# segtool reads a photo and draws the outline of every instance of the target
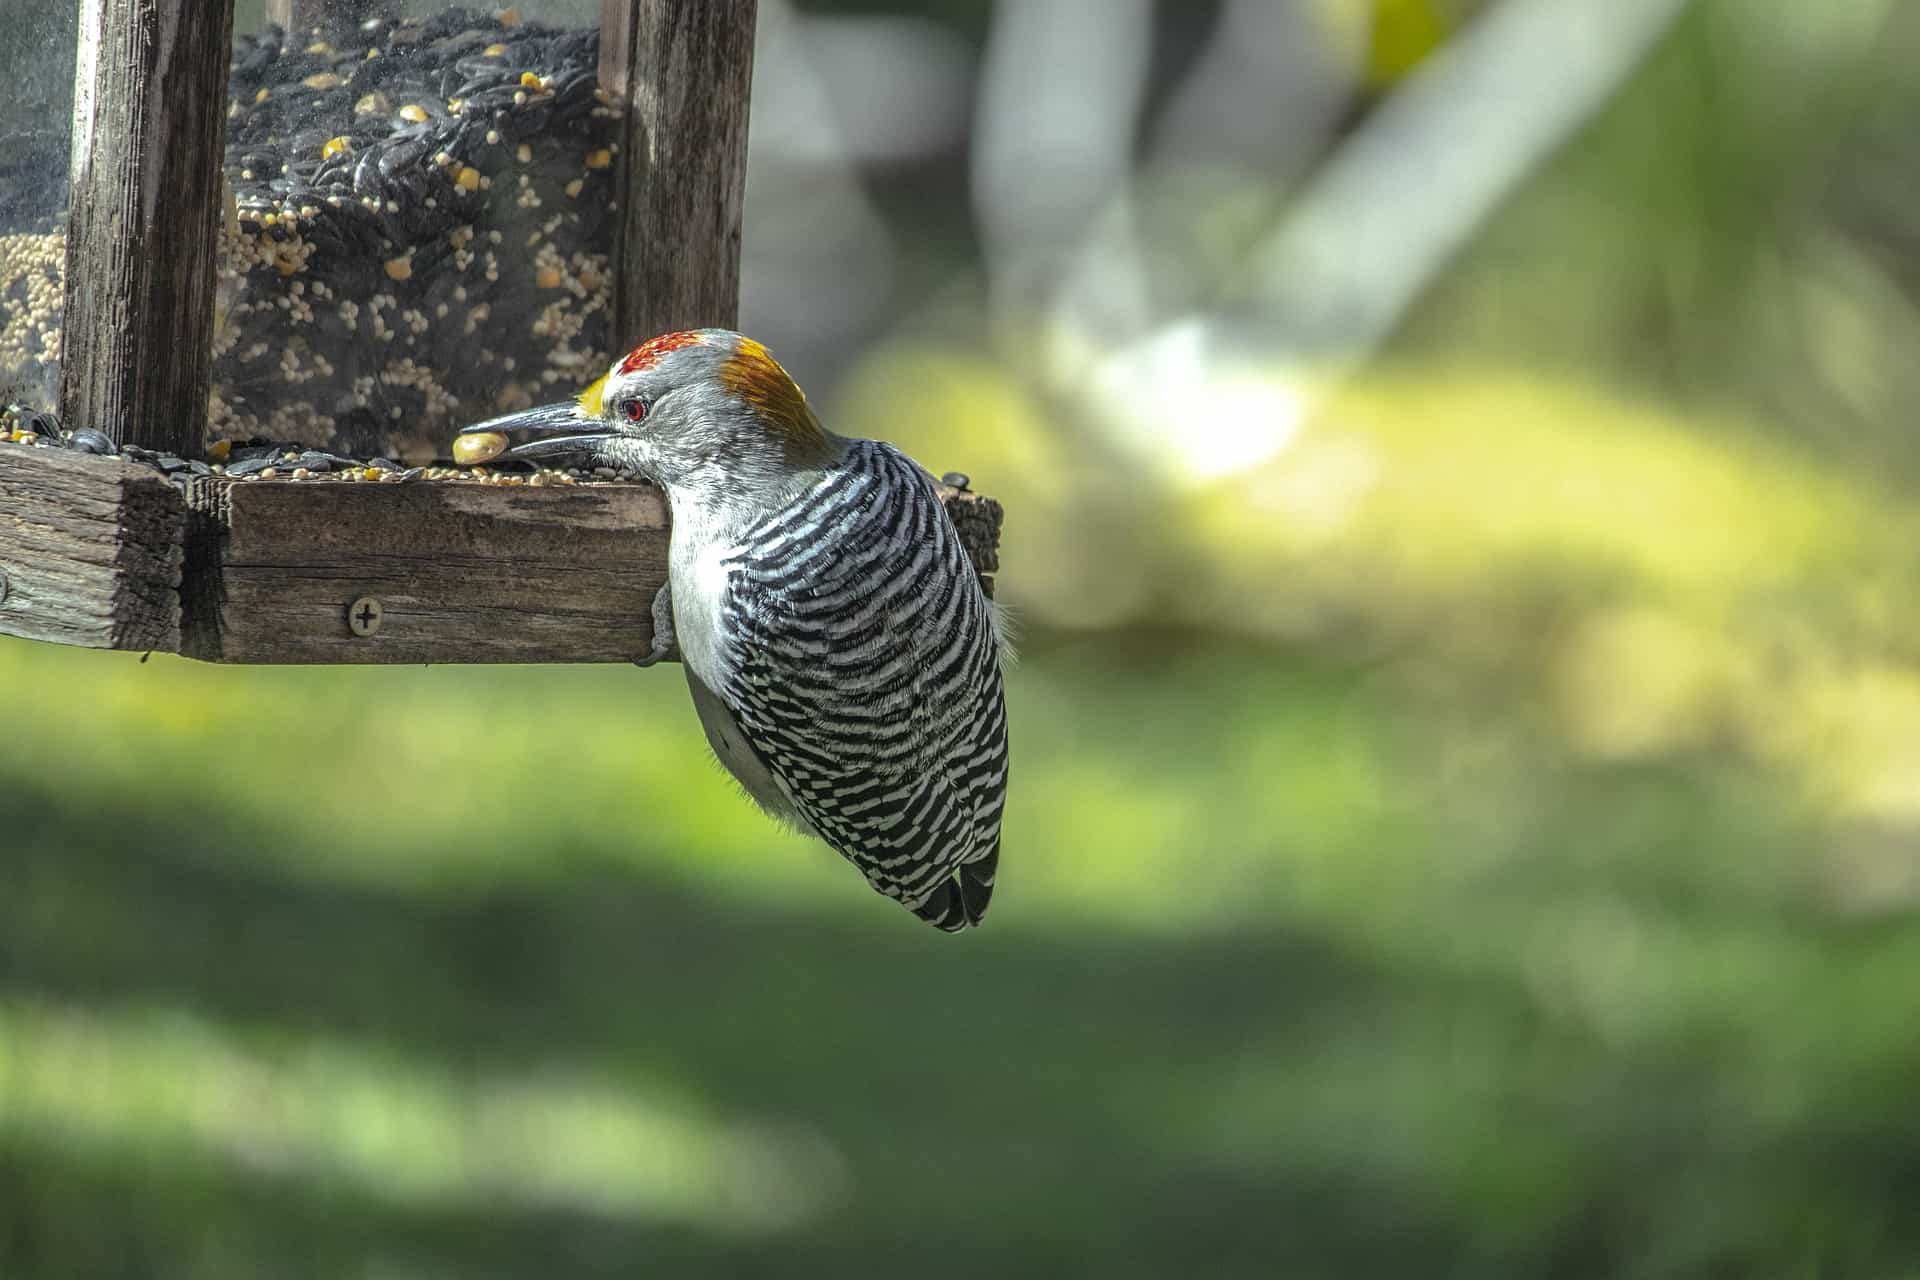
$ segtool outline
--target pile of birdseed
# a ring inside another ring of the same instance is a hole
[[[607,365],[616,113],[597,86],[598,31],[524,23],[512,9],[491,13],[451,8],[421,20],[385,14],[360,23],[289,33],[272,24],[234,39],[225,167],[228,199],[220,248],[210,440],[306,440],[339,454],[425,461],[460,423],[570,395]],[[65,238],[44,213],[21,227],[0,227],[0,386],[49,404],[57,385]]]

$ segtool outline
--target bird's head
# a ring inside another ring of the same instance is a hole
[[[823,429],[797,385],[760,343],[729,330],[703,329],[660,334],[633,349],[574,399],[538,407],[465,428],[461,434],[492,432],[531,437],[508,451],[509,456],[534,459],[571,456],[640,471],[675,495],[698,499],[740,500],[783,489],[794,477],[831,462],[845,443]]]

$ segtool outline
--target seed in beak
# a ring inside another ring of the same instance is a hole
[[[475,466],[491,460],[505,452],[509,443],[508,438],[504,433],[486,432],[456,437],[452,447],[453,460],[461,466]]]

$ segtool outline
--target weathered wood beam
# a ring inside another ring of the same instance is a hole
[[[540,488],[462,483],[376,483],[193,480],[186,494],[147,467],[50,448],[0,447],[0,634],[89,647],[178,652],[209,661],[241,663],[467,663],[628,662],[651,647],[651,601],[666,575],[667,512],[658,490],[639,484]],[[990,596],[998,567],[999,502],[946,487],[942,497]]]
[[[214,478],[191,484],[182,653],[202,660],[243,663],[458,663],[627,662],[644,655],[651,645],[651,601],[666,575],[668,515],[659,490],[639,484],[538,488],[456,483],[237,482]],[[948,489],[947,506],[990,590],[1000,518],[998,502]]]
[[[178,589],[181,580],[186,507],[179,491],[153,470],[116,459],[86,456],[49,448],[0,446],[0,634],[94,648],[175,651],[179,648],[181,614]]]
[[[601,85],[626,107],[615,187],[623,194],[614,258],[613,346],[622,349],[656,333],[707,326],[735,327],[738,313],[740,244],[748,136],[748,120],[757,0],[602,0]]]
[[[202,449],[210,380],[216,245],[221,216],[221,170],[233,0],[81,0],[72,151],[72,192],[66,251],[61,407],[68,423],[100,429],[115,440],[190,456]]]
[[[629,660],[645,654],[651,639],[650,601],[665,572],[666,508],[658,491],[644,486],[496,487],[465,483],[283,483],[200,479],[190,487],[189,571],[183,589],[186,617],[183,653],[203,660],[247,663],[602,662]],[[349,615],[367,601],[379,616],[356,623]]]

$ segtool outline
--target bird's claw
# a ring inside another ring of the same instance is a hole
[[[633,665],[639,668],[650,667],[662,661],[671,661],[678,660],[677,646],[670,642],[663,644],[656,640],[647,655],[642,658],[633,660]]]
[[[680,659],[675,632],[670,588],[670,584],[661,587],[655,595],[651,608],[653,628],[653,637],[650,651],[645,657],[634,660],[634,665],[643,669],[663,661]]]

